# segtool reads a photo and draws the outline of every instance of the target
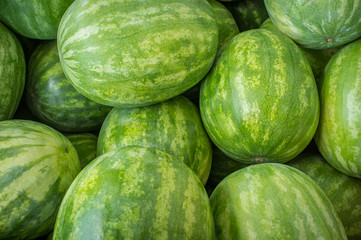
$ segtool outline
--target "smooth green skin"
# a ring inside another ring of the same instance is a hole
[[[108,106],[101,105],[87,98],[81,94],[72,86],[70,82],[65,76],[61,67],[57,47],[56,40],[41,43],[33,53],[29,62],[28,69],[27,87],[25,88],[26,101],[32,113],[46,124],[63,132],[79,132],[94,131],[100,129],[101,125],[109,112],[112,108]]]
[[[226,177],[217,187],[213,192],[210,199],[215,222],[216,238],[220,240],[244,239],[253,240],[259,240],[300,239],[304,240],[325,239],[347,239],[343,226],[332,204],[325,194],[310,177],[296,169],[282,164],[274,163],[267,163],[246,167]]]
[[[23,50],[18,40],[12,32],[8,29],[0,22],[0,90],[0,121],[4,120],[8,120],[12,118],[15,113],[21,98],[24,89],[25,81],[25,59],[24,55]]]
[[[59,132],[41,123],[25,120],[9,120],[0,122],[0,233],[0,239],[33,239],[48,233],[53,229],[58,209],[62,199],[71,183],[80,171],[80,163],[75,149],[69,140]]]
[[[66,137],[71,141],[77,152],[81,166],[82,169],[86,166],[94,159],[97,157],[97,138],[94,134],[88,133],[76,133],[74,134],[65,134]]]
[[[301,154],[295,159],[289,162],[288,165],[296,168],[307,174],[309,176],[320,186],[332,203],[336,211],[342,222],[349,240],[356,240],[361,239],[361,180],[359,179],[353,178],[343,174],[336,170],[331,166],[318,154]]]
[[[213,63],[216,54],[218,43],[218,31],[215,18],[212,9],[206,0],[111,0],[102,0],[98,1],[86,0],[80,0],[74,2],[67,11],[61,21],[58,33],[58,45],[61,62],[65,74],[79,92],[93,100],[106,105],[124,107],[144,106],[167,100],[180,94],[194,86],[207,74]]]
[[[324,70],[324,69],[331,58],[340,48],[340,47],[333,48],[327,49],[321,49],[321,50],[302,48],[304,47],[299,46],[300,50],[304,53],[313,71],[316,81],[320,78]],[[279,29],[273,24],[270,18],[268,18],[260,27],[261,29],[265,29],[281,33]]]
[[[361,151],[360,153],[361,144],[361,61],[360,57],[361,53],[361,39],[344,47],[333,56],[326,67],[323,77],[319,83],[321,110],[319,126],[315,136],[315,141],[319,150],[323,156],[333,167],[347,175],[354,177],[361,178]]]
[[[29,38],[47,40],[56,39],[57,35],[58,26],[63,15],[66,10],[74,0],[0,0],[0,20],[21,35]]]
[[[244,0],[240,1],[236,1],[224,4],[229,10],[232,14],[234,18],[237,23],[239,30],[242,32],[247,30],[259,28],[260,25],[268,18],[268,14],[263,0]]]
[[[242,168],[244,168],[248,166],[248,165],[240,163],[240,162],[234,160],[226,155],[220,150],[216,147],[214,146],[212,149],[212,164],[210,173],[209,178],[207,182],[207,186],[208,185],[214,189],[223,179],[232,173]]]
[[[203,123],[208,134],[217,147],[230,157],[242,163],[249,164],[264,162],[277,162],[284,163],[296,157],[310,142],[316,130],[319,117],[319,105],[317,87],[310,67],[305,57],[295,44],[285,36],[261,29],[245,31],[236,36],[229,42],[207,77],[202,83],[200,95],[200,110]]]
[[[139,145],[142,146],[152,147],[165,152],[183,162],[193,170],[204,185],[207,181],[211,167],[212,157],[212,152],[211,143],[202,125],[198,109],[188,99],[183,96],[179,96],[170,100],[157,104],[145,107],[131,108],[114,108],[109,114],[105,120],[99,133],[97,150],[99,155],[123,146]]]
[[[360,37],[361,35],[361,23],[360,19],[361,5],[361,0],[335,0],[331,1],[327,0],[299,0],[295,1],[283,0],[264,0],[269,15],[273,22],[281,32],[285,34],[302,46],[306,48],[317,49],[323,49],[332,48],[346,44]]]
[[[185,165],[171,156],[155,149],[137,146],[129,146],[105,153],[94,160],[80,173],[71,186],[64,199],[60,208],[55,227],[53,239],[85,240],[94,239],[186,239],[214,239],[214,226],[210,204],[207,194],[202,184],[194,173]]]

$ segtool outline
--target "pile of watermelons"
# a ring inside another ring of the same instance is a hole
[[[0,239],[114,240],[119,239],[248,239],[265,240],[322,239],[326,240],[361,239],[361,0],[234,0],[11,0],[0,0]]]

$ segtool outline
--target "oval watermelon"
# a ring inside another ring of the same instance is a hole
[[[6,120],[11,119],[16,111],[22,95],[24,89],[25,81],[25,59],[23,50],[18,40],[13,33],[9,30],[0,22],[0,90],[0,120]]]
[[[126,1],[122,0],[106,1],[78,0],[71,5],[62,18],[58,33],[58,45],[61,62],[65,74],[79,92],[91,99],[105,105],[127,107],[144,106],[163,101],[178,95],[195,85],[206,75],[212,64],[217,51],[218,39],[218,30],[212,9],[206,0],[140,0]]]
[[[361,3],[359,0],[340,0],[326,1],[304,0],[293,1],[287,0],[265,0],[265,4],[269,15],[273,22],[278,28],[282,32],[293,39],[302,46],[306,48],[319,49],[325,49],[340,46],[348,43],[360,37],[361,35],[361,23],[360,19]]]
[[[319,127],[315,136],[315,140],[320,152],[329,163],[338,170],[350,176],[361,178],[361,151],[360,153],[361,144],[361,61],[360,57],[361,53],[361,39],[344,47],[335,54],[330,61],[325,69],[324,76],[319,83],[320,93],[321,111]]]
[[[73,180],[80,171],[80,165],[76,151],[70,141],[60,133],[53,129],[43,124],[31,121],[21,120],[8,120],[0,122],[0,233],[0,239],[33,239],[39,236],[49,233],[53,228],[59,206],[64,195]]]
[[[29,62],[28,69],[28,73],[27,86],[25,91],[26,101],[33,114],[43,122],[50,126],[55,128],[60,131],[67,132],[81,132],[98,130],[107,115],[111,109],[111,107],[99,104],[87,98],[79,93],[66,78],[62,70],[57,49],[56,41],[48,41],[40,44],[33,53]]]
[[[232,174],[223,180],[217,187],[212,194],[210,199],[215,222],[216,236],[218,240],[227,239],[247,239],[251,240],[286,239],[307,239],[311,240],[318,239],[347,239],[343,226],[332,204],[325,194],[310,177],[296,169],[282,164],[272,163],[267,163],[246,167]]]
[[[92,160],[96,158],[97,154],[97,138],[94,134],[88,133],[76,133],[74,134],[65,134],[65,135],[71,142],[75,148],[78,154],[79,159],[81,167],[82,168],[83,168],[89,164]]]
[[[55,227],[53,239],[75,239],[80,240],[99,239],[214,239],[214,225],[208,196],[203,186],[194,173],[184,164],[163,152],[150,148],[135,146],[129,146],[105,153],[94,160],[80,173],[71,186],[61,205]]]
[[[202,119],[209,136],[216,145],[231,158],[247,164],[266,162],[285,162],[295,157],[306,147],[313,137],[318,123],[319,115],[319,105],[317,87],[310,67],[305,57],[295,44],[285,36],[261,29],[257,29],[244,32],[236,36],[229,42],[207,77],[202,83],[200,95],[200,107]]]
[[[332,203],[336,211],[342,222],[349,240],[357,240],[361,239],[361,180],[359,179],[353,178],[343,174],[333,168],[318,154],[301,154],[295,159],[287,163],[290,164],[289,165],[298,169],[305,173],[309,176],[320,186]]]
[[[98,142],[98,155],[115,149],[124,146],[136,145],[152,147],[165,152],[182,161],[192,169],[205,185],[207,181],[211,166],[212,154],[211,143],[202,125],[198,110],[188,99],[182,96],[178,96],[170,100],[157,104],[145,107],[131,108],[114,108],[109,114],[104,122],[99,135]]]
[[[74,0],[25,0],[27,1],[19,0],[0,0],[0,18],[4,23],[12,28],[16,32],[28,38],[41,39],[56,39],[58,26],[65,11]]]

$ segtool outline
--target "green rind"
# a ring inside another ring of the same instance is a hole
[[[208,2],[211,6],[214,13],[215,19],[217,24],[218,34],[218,49],[220,48],[227,42],[240,32],[238,28],[237,24],[231,13],[229,11],[224,5],[219,2],[215,0],[208,0]]]
[[[335,48],[317,50],[313,49],[309,49],[299,46],[300,50],[303,52],[307,59],[313,71],[316,81],[320,78],[327,64],[333,55],[340,49],[339,47]],[[273,24],[270,18],[268,18],[260,27],[260,28],[269,30],[281,33],[279,29]]]
[[[48,233],[53,229],[57,212],[62,199],[71,183],[80,170],[80,165],[76,151],[70,141],[60,133],[53,129],[43,124],[35,122],[23,120],[10,120],[0,122],[0,233],[0,239],[33,239]]]
[[[303,154],[288,163],[289,165],[298,169],[310,176],[321,188],[325,193],[332,203],[336,211],[342,222],[349,240],[356,240],[361,239],[361,180],[359,179],[353,178],[343,174],[333,168],[318,154]]]
[[[89,0],[80,0],[73,3],[65,13],[60,24],[58,35],[58,45],[61,62],[65,74],[77,90],[90,99],[106,105],[125,107],[145,106],[172,98],[189,89],[200,81],[207,73],[212,65],[217,50],[218,40],[218,30],[212,9],[206,0],[186,0],[182,1],[174,0],[111,0],[101,0],[96,2]]]
[[[351,0],[347,1],[341,0],[325,1],[303,0],[292,1],[286,0],[265,0],[265,4],[269,15],[273,22],[277,27],[282,32],[290,37],[302,46],[306,48],[319,49],[323,49],[332,48],[346,44],[360,37],[361,35],[361,22],[360,18],[361,6],[361,0]]]
[[[21,98],[24,89],[25,81],[26,68],[25,63],[25,59],[23,50],[18,40],[13,33],[9,30],[0,22],[0,90],[0,121],[4,120],[8,120],[12,118],[15,113]]]
[[[320,152],[323,156],[333,167],[347,175],[359,178],[361,178],[361,151],[360,153],[361,144],[361,61],[360,57],[361,53],[361,39],[344,47],[333,56],[326,67],[323,77],[319,83],[321,110],[319,126],[315,136],[315,140]]]
[[[19,0],[0,0],[0,18],[6,25],[10,26],[13,30],[21,35],[29,38],[47,40],[52,39],[56,39],[58,26],[65,11],[74,0],[25,0],[27,1]]]
[[[98,239],[183,239],[214,239],[214,225],[208,196],[203,186],[194,173],[184,164],[165,153],[155,149],[136,146],[129,146],[105,153],[94,160],[80,173],[71,186],[64,199],[60,208],[55,227],[53,239],[75,239],[79,240]]]
[[[265,162],[285,162],[294,158],[306,147],[311,140],[316,130],[319,117],[319,105],[317,87],[310,67],[307,60],[295,44],[286,37],[267,30],[258,29],[244,32],[236,36],[229,42],[207,77],[202,83],[200,95],[200,105],[201,115],[206,131],[214,143],[227,155],[236,160],[246,164]]]
[[[245,0],[241,1],[236,1],[224,4],[229,10],[232,14],[234,18],[237,23],[239,29],[241,33],[242,32],[247,30],[259,28],[260,25],[268,18],[268,14],[263,0]]]
[[[97,157],[97,137],[94,135],[90,133],[78,133],[74,134],[67,134],[65,135],[72,143],[76,150],[77,151],[80,163],[82,169],[87,165],[94,159]]]
[[[151,147],[165,152],[180,160],[190,167],[196,174],[204,185],[207,181],[211,167],[212,155],[211,143],[204,129],[200,118],[198,109],[188,99],[183,96],[179,96],[170,100],[157,104],[145,107],[133,108],[114,108],[109,114],[105,120],[99,133],[97,150],[99,155],[123,146],[137,145]]]
[[[343,226],[332,204],[325,194],[310,177],[296,169],[282,164],[271,163],[248,166],[232,174],[223,180],[214,191],[210,199],[215,222],[216,236],[219,240],[225,239],[229,240],[236,239],[259,239],[266,240],[270,239],[274,240],[283,239],[302,239],[306,240],[323,239],[347,239]]]
[[[70,82],[65,76],[61,67],[56,41],[48,41],[40,44],[33,53],[29,62],[28,69],[28,75],[27,84],[25,92],[26,97],[26,101],[33,114],[46,124],[60,131],[67,132],[77,132],[94,131],[100,128],[102,123],[111,109],[111,107],[99,104],[87,98],[81,94],[72,86]]]

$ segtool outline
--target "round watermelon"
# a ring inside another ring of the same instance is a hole
[[[88,133],[74,133],[72,134],[65,134],[65,135],[71,142],[75,148],[78,154],[79,159],[81,167],[82,168],[83,168],[89,164],[92,160],[96,158],[97,154],[97,138],[94,134]]]
[[[115,149],[124,146],[138,145],[151,147],[165,152],[188,165],[196,174],[204,184],[207,182],[208,176],[211,168],[212,154],[211,144],[201,122],[198,110],[188,99],[183,96],[179,96],[170,100],[149,106],[133,108],[114,108],[109,114],[103,124],[98,139],[98,155]]]
[[[0,20],[10,27],[16,32],[25,37],[36,39],[56,39],[57,35],[58,26],[65,11],[74,0],[25,0],[27,1],[19,0],[0,0]]]
[[[261,29],[257,29],[244,32],[236,36],[229,42],[205,80],[202,83],[200,95],[200,109],[204,126],[213,142],[228,156],[238,161],[248,164],[267,162],[285,162],[295,157],[306,147],[313,137],[318,123],[319,115],[319,104],[317,88],[311,69],[306,59],[295,43],[285,36]]]
[[[325,49],[309,49],[299,46],[300,50],[303,52],[307,59],[313,71],[316,81],[318,81],[322,74],[327,64],[331,58],[340,48],[340,47]],[[264,21],[260,27],[260,28],[269,30],[281,33],[279,29],[273,24],[270,18],[268,18],[265,22]]]
[[[347,176],[336,170],[331,166],[318,154],[301,154],[295,159],[287,163],[290,164],[289,165],[298,169],[310,176],[321,188],[325,193],[332,203],[336,211],[342,222],[349,240],[357,240],[361,239],[361,180]]]
[[[60,133],[53,129],[43,124],[36,122],[24,120],[9,120],[0,122],[0,233],[0,239],[33,239],[48,233],[53,229],[58,209],[65,193],[74,179],[80,171],[80,165],[76,151],[70,141]]]
[[[56,40],[41,43],[33,53],[29,62],[28,69],[27,87],[25,91],[26,101],[33,114],[46,124],[63,132],[81,132],[98,130],[107,115],[111,109],[111,107],[99,104],[87,98],[78,92],[71,84],[65,76],[62,70],[57,49]]]
[[[333,167],[347,175],[354,177],[361,178],[361,88],[361,39],[344,47],[334,55],[328,64],[325,70],[324,75],[319,84],[321,108],[320,121],[318,129],[315,138],[316,143],[322,155]]]
[[[75,239],[79,240],[100,239],[194,239],[214,239],[214,226],[210,204],[207,194],[202,184],[191,170],[181,162],[167,154],[156,149],[137,146],[129,146],[105,153],[94,160],[79,174],[69,189],[61,205],[55,227],[53,239]]]
[[[0,120],[6,120],[11,119],[16,111],[22,95],[24,89],[25,81],[25,59],[23,50],[18,40],[12,32],[8,29],[0,22],[0,90]],[[0,7],[1,9],[1,2]]]
[[[210,199],[215,223],[216,236],[218,240],[239,239],[256,240],[260,239],[264,240],[279,239],[298,239],[309,240],[320,239],[347,240],[344,228],[332,204],[325,194],[310,177],[296,169],[282,164],[274,163],[265,163],[244,168],[230,175],[221,182],[213,192]]]
[[[213,63],[218,44],[218,32],[215,18],[211,7],[206,0],[126,0],[104,1],[78,0],[71,5],[62,18],[58,33],[58,45],[61,62],[65,74],[79,92],[92,100],[106,105],[124,107],[145,106],[166,100],[178,95],[189,89],[200,81],[206,75]]]
[[[319,49],[325,49],[340,46],[355,40],[361,36],[361,23],[360,19],[361,3],[359,0],[340,0],[326,1],[304,0],[295,1],[285,0],[265,0],[265,4],[270,17],[275,25],[285,34],[293,39],[302,46],[306,48]]]

